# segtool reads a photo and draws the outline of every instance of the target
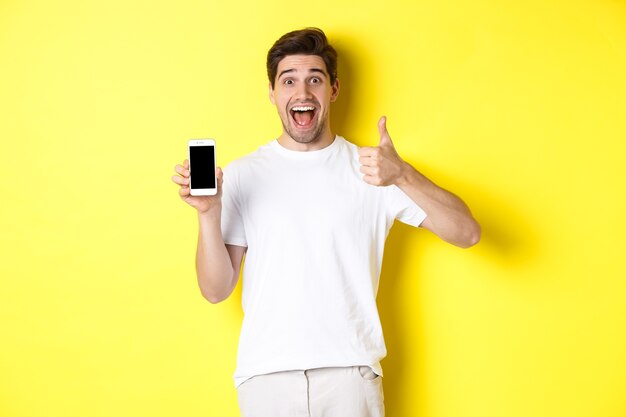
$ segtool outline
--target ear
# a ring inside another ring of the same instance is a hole
[[[271,83],[270,82],[268,86],[269,88],[269,96],[270,102],[274,105],[275,105],[274,90]]]
[[[331,87],[331,96],[330,100],[331,102],[335,102],[337,98],[339,91],[339,79],[337,78]]]

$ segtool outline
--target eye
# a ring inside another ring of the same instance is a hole
[[[295,82],[291,79],[286,79],[284,82],[285,85],[291,85]]]
[[[312,77],[314,78],[311,78],[310,82],[313,84],[317,84],[321,83],[321,79],[317,77]]]

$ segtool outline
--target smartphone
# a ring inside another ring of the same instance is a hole
[[[216,168],[215,147],[215,141],[212,139],[194,139],[188,141],[188,148],[190,176],[190,194],[193,196],[208,196],[217,194],[217,186],[215,172]]]

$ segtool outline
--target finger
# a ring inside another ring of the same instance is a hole
[[[364,182],[371,185],[375,185],[373,181],[374,179],[375,178],[369,175],[366,175],[362,178]]]
[[[374,166],[378,165],[378,161],[375,158],[367,156],[363,156],[359,157],[359,162],[361,165],[368,166]]]
[[[386,127],[386,116],[382,116],[379,121],[378,124],[379,133],[380,137],[380,141],[379,146],[388,145],[394,146],[393,145],[391,139]]]
[[[369,157],[373,157],[378,156],[378,155],[380,151],[378,147],[363,147],[359,148],[359,155],[362,156]]]
[[[360,168],[360,172],[369,176],[372,176],[377,175],[378,171],[378,169],[376,168],[365,166],[361,166]]]
[[[177,173],[184,177],[189,177],[189,170],[180,165],[176,165],[175,169]]]
[[[216,174],[217,182],[218,194],[221,195],[222,186],[223,182],[223,172],[221,168],[219,167],[217,167],[215,172]]]
[[[371,185],[379,186],[383,182],[377,177],[369,175],[365,175],[362,180]]]
[[[184,168],[189,169],[189,160],[187,159],[185,159],[183,166],[184,164]]]
[[[179,193],[181,197],[185,197],[189,196],[190,192],[190,188],[188,187],[182,187],[179,189]]]
[[[175,176],[177,175],[173,176],[172,177],[172,181],[177,184],[182,185],[189,185],[189,180],[188,178],[184,178],[180,176]]]

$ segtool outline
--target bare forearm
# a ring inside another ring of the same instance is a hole
[[[221,208],[217,208],[205,213],[198,213],[199,229],[198,241],[196,257],[196,268],[198,283],[204,297],[208,300],[213,303],[219,302],[228,296],[232,290],[232,281],[234,274],[232,263],[222,237],[220,220],[221,214]]]
[[[467,205],[456,195],[439,187],[409,164],[405,163],[402,171],[402,175],[395,184],[425,211],[428,216],[423,225],[446,241],[457,246],[467,248],[479,242],[481,231],[480,226],[472,215]]]

